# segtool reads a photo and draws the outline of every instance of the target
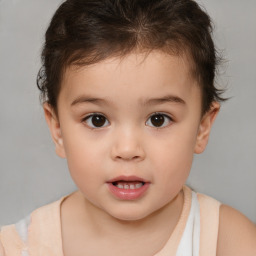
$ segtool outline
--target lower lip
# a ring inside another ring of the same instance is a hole
[[[142,187],[135,189],[122,189],[115,186],[111,183],[108,183],[108,187],[109,187],[111,193],[117,198],[123,200],[135,200],[141,198],[148,189],[150,184],[149,183],[145,183]]]

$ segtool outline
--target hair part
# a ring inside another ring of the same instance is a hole
[[[41,91],[41,99],[48,102],[57,112],[57,101],[61,86],[62,77],[66,68],[72,65],[85,66],[97,63],[110,57],[123,57],[135,51],[148,53],[153,50],[159,50],[172,55],[179,55],[186,54],[192,61],[192,72],[197,80],[202,92],[202,114],[210,109],[212,102],[226,100],[220,96],[223,91],[215,88],[215,81],[216,67],[220,61],[212,39],[212,27],[211,20],[207,13],[193,0],[73,0],[67,0],[56,11],[46,32],[44,45],[41,57],[43,65],[38,74],[37,81],[38,87]]]

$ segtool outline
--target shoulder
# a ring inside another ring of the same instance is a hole
[[[1,240],[1,230],[0,233],[0,256],[5,256],[5,254],[3,246]]]
[[[256,256],[256,225],[252,222],[240,212],[226,205],[224,205],[212,198],[202,194],[198,194],[200,205],[200,209],[201,223],[202,225],[201,230],[202,235],[201,239],[203,251],[202,255],[209,255],[209,248],[211,248],[210,253],[213,249],[217,252],[210,255],[225,256],[239,256],[243,255],[250,256]]]
[[[256,225],[253,223],[246,217],[241,213],[234,209],[226,205],[221,205],[219,215],[219,230],[217,250],[217,256],[223,256],[221,255],[230,256],[238,256],[242,255],[251,256],[256,256]]]
[[[47,252],[43,255],[49,255],[47,249],[51,248],[58,244],[60,237],[60,205],[65,196],[59,200],[36,209],[30,214],[25,218],[14,224],[9,225],[1,227],[0,232],[0,256],[5,256],[4,251],[8,255],[21,255],[22,252],[27,250],[27,244],[33,245],[33,248],[37,247]],[[36,251],[33,255],[39,255]],[[40,247],[44,246],[44,248]]]
[[[16,243],[19,247],[21,245],[20,240],[17,235],[15,231],[15,225],[14,224],[10,225],[2,226],[0,229],[0,256],[5,256],[9,249],[9,248],[13,249],[11,251],[13,252],[17,249],[12,247],[14,247],[14,244],[17,248]],[[5,251],[7,250],[7,252]]]

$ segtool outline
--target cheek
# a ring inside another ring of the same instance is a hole
[[[100,169],[99,167],[101,162],[102,156],[100,145],[99,145],[88,138],[84,138],[82,133],[80,137],[78,132],[70,137],[64,137],[64,144],[66,155],[67,160],[70,173],[75,182],[82,181],[88,183],[94,183],[97,179],[98,173]]]
[[[88,199],[93,202],[95,195],[91,192],[96,190],[97,186],[104,181],[102,176],[101,176],[99,171],[100,169],[100,163],[98,155],[96,157],[95,151],[89,147],[84,147],[78,146],[74,151],[70,151],[67,155],[67,161],[70,174],[73,180],[77,187]]]
[[[196,139],[196,129],[190,130],[189,131],[177,126],[171,132],[161,139],[161,144],[159,138],[156,142],[150,153],[153,157],[155,168],[162,171],[161,175],[163,178],[163,180],[169,180],[173,179],[177,181],[186,179],[189,174],[192,164]]]
[[[173,180],[177,182],[180,180],[182,180],[186,179],[189,174],[192,164],[193,159],[193,155],[190,150],[186,151],[186,147],[185,149],[179,148],[177,148],[173,151],[168,151],[168,155],[166,155],[166,153],[162,152],[162,156],[163,156],[164,153],[166,157],[159,156],[159,162],[158,160],[159,165],[157,169],[162,170],[162,179],[168,181]]]

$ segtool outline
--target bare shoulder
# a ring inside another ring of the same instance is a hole
[[[253,223],[246,217],[241,213],[234,209],[226,205],[221,205],[220,210],[219,227],[219,231],[217,251],[217,256],[239,256],[243,255],[250,256],[256,256],[256,225]]]

